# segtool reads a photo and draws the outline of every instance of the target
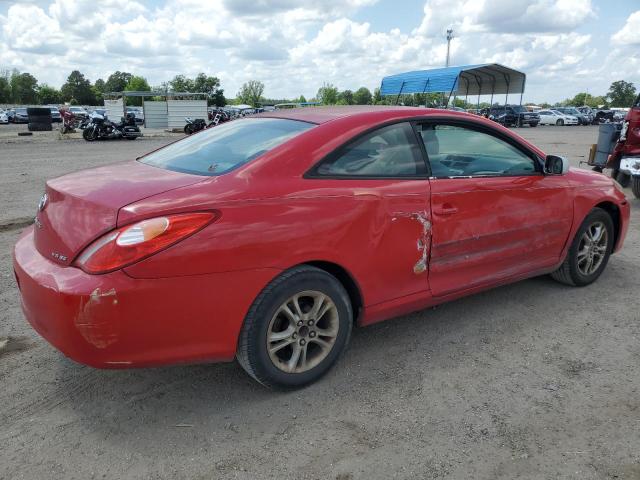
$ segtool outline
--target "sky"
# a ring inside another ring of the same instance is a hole
[[[243,83],[253,79],[263,81],[267,98],[313,97],[323,82],[334,84],[341,90],[378,87],[383,76],[407,71],[443,67],[446,55],[445,30],[453,28],[455,37],[451,44],[451,65],[499,63],[527,73],[524,102],[560,101],[582,91],[603,96],[613,81],[624,79],[640,87],[640,0],[207,0],[24,0],[14,1],[0,0],[0,69],[15,69],[33,74],[40,82],[59,88],[72,70],[78,69],[93,82],[117,70],[144,76],[151,85],[159,85],[179,74],[194,76],[200,72],[219,77],[228,98],[233,98]]]

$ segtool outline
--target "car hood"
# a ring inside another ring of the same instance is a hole
[[[149,166],[136,161],[130,161],[69,174],[47,182],[45,194],[41,199],[36,217],[34,233],[36,248],[45,257],[68,266],[85,246],[101,235],[116,227],[119,210],[126,205],[157,194],[203,181],[205,177],[174,172]]]

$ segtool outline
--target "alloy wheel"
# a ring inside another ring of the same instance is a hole
[[[604,259],[607,253],[609,236],[605,224],[599,221],[590,225],[583,234],[580,241],[577,252],[577,267],[580,273],[586,276],[591,275],[598,270]]]
[[[336,306],[329,296],[319,291],[310,290],[297,293],[282,303],[272,318],[267,331],[267,349],[270,359],[277,368],[287,373],[301,373],[312,369],[325,359],[332,350],[337,339],[339,327],[339,315]]]

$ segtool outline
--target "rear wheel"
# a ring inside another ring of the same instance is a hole
[[[614,230],[612,219],[607,212],[599,208],[594,208],[584,220],[577,232],[565,259],[560,268],[551,274],[554,279],[562,283],[575,286],[585,286],[595,281],[605,269],[610,255],[613,248]]]
[[[634,175],[636,176],[632,176],[631,184],[632,186],[632,191],[635,197],[639,199],[640,199],[640,176]]]
[[[255,300],[246,317],[239,339],[237,357],[240,364],[255,380],[270,388],[297,388],[316,381],[330,369],[347,345],[352,329],[352,309],[347,292],[337,279],[325,271],[309,266],[301,266],[285,272],[269,284]]]
[[[616,171],[615,172],[615,176],[612,171],[612,178],[613,178],[624,188],[628,187],[630,185],[631,181],[631,175],[627,174],[618,170]]]

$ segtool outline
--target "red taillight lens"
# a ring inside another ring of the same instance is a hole
[[[158,252],[174,244],[201,229],[216,218],[216,214],[209,212],[197,212],[199,213],[176,214],[144,220],[118,229],[108,233],[96,240],[83,251],[73,264],[91,274],[105,273],[122,268]]]

